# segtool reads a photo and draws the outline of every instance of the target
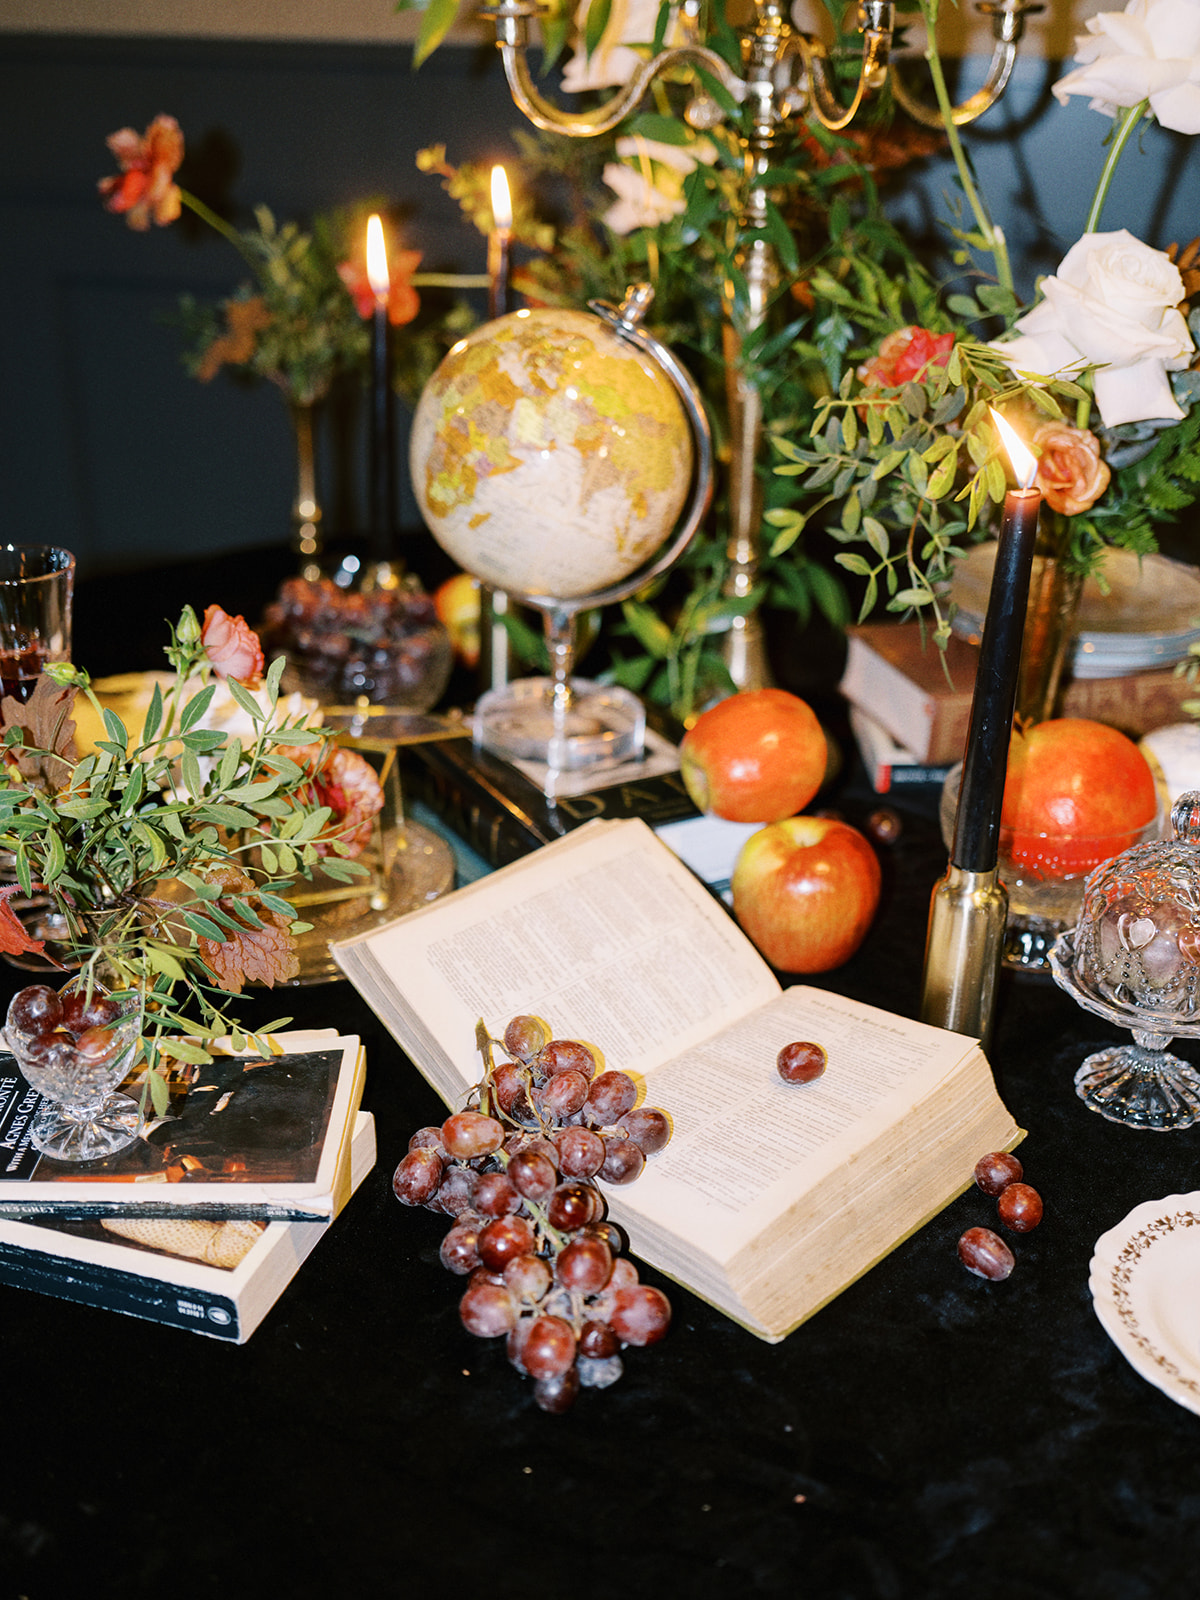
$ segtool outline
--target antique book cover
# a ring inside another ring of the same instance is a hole
[[[42,1097],[27,1084],[11,1055],[0,1055],[0,1217],[50,1213],[79,1217],[120,1214],[328,1220],[334,1214],[345,1179],[345,1155],[362,1095],[365,1065],[359,1038],[317,1030],[273,1036],[282,1052],[268,1056],[217,1054],[209,1064],[180,1066],[169,1080],[170,1105],[166,1116],[148,1119],[135,1143],[103,1160],[75,1163],[52,1160],[35,1149],[29,1136]],[[141,1093],[134,1083],[125,1092]]]
[[[237,1344],[246,1342],[333,1223],[234,1219],[109,1217],[71,1222],[48,1216],[24,1221],[0,1218],[0,1283],[186,1329]],[[357,1113],[345,1182],[338,1185],[339,1202],[355,1190],[375,1164],[375,1123],[370,1113]]]

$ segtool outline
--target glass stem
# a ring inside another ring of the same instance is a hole
[[[575,649],[574,612],[555,606],[545,612],[545,635],[549,659],[551,683],[549,692],[554,720],[558,724],[570,709],[573,697],[570,680],[574,665]]]

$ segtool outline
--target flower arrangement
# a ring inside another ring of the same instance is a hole
[[[298,697],[280,697],[281,657],[266,670],[257,637],[244,621],[212,605],[201,622],[186,607],[165,651],[175,674],[165,692],[156,682],[141,731],[131,732],[114,712],[101,706],[86,671],[69,663],[49,664],[26,704],[7,697],[0,703],[3,767],[0,777],[0,849],[11,853],[15,882],[0,891],[0,951],[80,968],[90,989],[99,984],[136,1007],[141,1050],[149,1067],[209,1059],[203,1041],[231,1033],[239,1049],[243,1033],[225,1012],[225,996],[238,993],[247,979],[271,987],[295,975],[294,938],[308,926],[296,919],[286,891],[317,868],[343,883],[366,871],[356,860],[383,799],[374,772],[357,753],[335,746]],[[45,896],[64,929],[61,963],[19,920],[10,901],[17,894]],[[81,755],[76,747],[75,698],[85,695],[103,730],[93,749]],[[158,1072],[151,1070],[148,1083],[160,1112],[167,1092]]]
[[[1017,305],[1004,240],[977,189],[956,128],[948,132],[973,225],[953,229],[960,245],[992,255],[994,281],[942,301],[924,285],[891,294],[868,263],[856,263],[840,284],[820,276],[813,289],[840,306],[845,338],[804,444],[777,435],[778,475],[801,483],[804,501],[767,515],[776,527],[775,555],[788,550],[812,518],[834,515],[833,537],[844,546],[835,560],[862,583],[863,615],[882,598],[889,611],[927,616],[940,643],[950,633],[943,586],[964,537],[979,536],[988,507],[1003,500],[1006,481],[1001,444],[989,417],[993,406],[1016,421],[1039,460],[1038,483],[1050,512],[1042,520],[1051,548],[1081,580],[1111,544],[1145,554],[1157,548],[1155,529],[1200,497],[1200,375],[1195,365],[1200,316],[1187,302],[1200,286],[1200,242],[1159,252],[1124,231],[1096,231],[1116,163],[1132,132],[1146,115],[1179,132],[1200,132],[1200,7],[1192,0],[1131,0],[1125,12],[1093,17],[1078,44],[1081,67],[1055,86],[1056,97],[1091,94],[1093,107],[1117,118],[1110,151],[1081,236],[1027,311]],[[966,332],[1000,317],[1000,337],[978,341]],[[920,0],[932,40],[937,0]],[[933,76],[945,104],[940,69]]]
[[[130,127],[112,134],[107,141],[121,171],[98,182],[106,207],[139,231],[172,224],[186,207],[228,241],[242,257],[252,277],[219,304],[202,304],[189,294],[180,298],[180,320],[186,339],[185,366],[199,381],[208,382],[223,368],[276,385],[290,404],[309,407],[324,397],[338,374],[365,372],[369,351],[369,320],[375,307],[365,268],[365,206],[316,218],[308,231],[293,222],[279,222],[265,204],[254,208],[255,226],[237,229],[175,180],[186,153],[183,133],[174,117],[159,114],[141,136]],[[465,309],[457,307],[393,343],[394,384],[414,399],[449,344],[463,332]],[[417,276],[420,252],[396,249],[389,260],[389,321],[395,326],[414,325],[421,309],[417,285],[454,286],[444,275]]]

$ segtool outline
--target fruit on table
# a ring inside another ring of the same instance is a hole
[[[742,847],[732,875],[733,908],[740,925],[771,966],[788,973],[809,974],[830,970],[846,962],[861,945],[877,909],[881,884],[880,864],[870,843],[851,825],[831,817],[795,816],[774,823],[753,834]]]
[[[973,1274],[990,1281],[1002,1281],[1010,1275],[1015,1265],[1015,1258],[1007,1245],[994,1231],[981,1227],[973,1227],[964,1232],[958,1243],[958,1256],[963,1265]]]
[[[798,813],[818,791],[827,768],[828,750],[824,733],[812,709],[802,699],[776,688],[740,692],[704,711],[680,744],[681,773],[687,792],[699,809],[732,821],[770,823]]]
[[[796,1041],[787,1044],[779,1051],[776,1064],[779,1075],[786,1083],[805,1083],[813,1081],[824,1073],[827,1063],[827,1054],[823,1047],[816,1043]]]
[[[1043,1215],[1043,1202],[1037,1190],[1022,1182],[1015,1182],[1005,1187],[998,1199],[998,1213],[1004,1226],[1015,1232],[1029,1232],[1039,1224]]]
[[[999,1151],[982,1156],[975,1166],[974,1176],[977,1187],[983,1192],[991,1196],[997,1196],[1010,1184],[1017,1182],[1024,1176],[1021,1162],[1011,1153]]]
[[[1001,821],[1006,834],[1004,849],[1013,862],[1044,877],[1061,878],[1083,875],[1102,862],[1130,847],[1156,815],[1157,797],[1152,769],[1137,745],[1118,730],[1088,719],[1056,718],[1014,732],[1010,745]]]

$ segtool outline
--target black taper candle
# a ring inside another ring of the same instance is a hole
[[[372,327],[372,369],[369,473],[370,481],[370,554],[373,561],[386,561],[394,556],[394,524],[396,501],[396,472],[394,447],[393,400],[390,376],[390,329],[386,299],[376,299]]]
[[[1017,488],[1006,493],[1002,527],[996,555],[977,672],[959,796],[951,860],[954,865],[973,872],[991,871],[997,864],[1000,821],[1034,547],[1042,495],[1036,488]]]

